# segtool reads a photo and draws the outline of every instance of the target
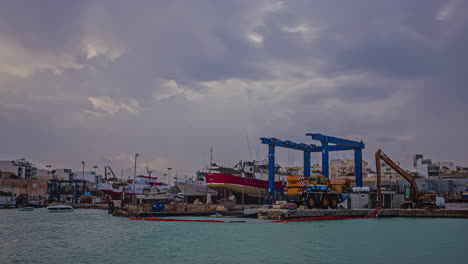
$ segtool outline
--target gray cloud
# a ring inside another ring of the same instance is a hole
[[[219,1],[155,3],[151,1],[101,3],[90,1],[62,4],[53,1],[5,2],[0,10],[0,119],[3,144],[0,158],[10,159],[25,156],[39,163],[54,162],[58,165],[77,168],[82,160],[98,163],[108,161],[120,168],[130,167],[133,153],[140,152],[142,163],[160,170],[168,166],[191,172],[208,160],[210,146],[215,146],[215,158],[227,165],[249,157],[249,150],[254,159],[265,158],[265,147],[258,144],[258,137],[269,136],[308,142],[305,132],[316,132],[364,140],[368,147],[364,157],[370,159],[374,150],[381,147],[399,158],[409,153],[420,152],[437,159],[466,163],[468,143],[462,139],[468,130],[464,115],[467,111],[466,67],[467,21],[461,10],[467,7],[464,1],[399,1],[321,2],[299,1]],[[280,161],[291,162],[291,154],[279,152]],[[300,154],[296,154],[295,163],[300,162]]]

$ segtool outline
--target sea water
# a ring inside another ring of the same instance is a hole
[[[22,212],[15,210],[0,210],[0,263],[218,263],[395,263],[465,263],[468,259],[468,219],[390,218],[319,221],[288,223],[270,223],[254,219],[248,219],[244,223],[156,222],[131,220],[123,217],[113,217],[103,210],[77,209],[73,212],[51,214],[45,209],[36,209],[31,212]],[[226,220],[246,220],[242,219],[222,218]]]

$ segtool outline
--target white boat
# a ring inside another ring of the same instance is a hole
[[[13,194],[8,192],[4,192],[0,191],[0,208],[14,208],[16,205],[16,201],[14,198]]]
[[[48,211],[53,213],[64,212],[72,212],[74,211],[73,207],[69,205],[60,204],[58,205],[51,205],[47,207]]]
[[[123,192],[126,196],[131,195],[143,195],[145,189],[150,188],[152,189],[152,192],[165,193],[170,190],[171,187],[164,183],[157,182],[157,177],[145,176],[141,175],[136,177],[135,184],[127,182],[112,182],[100,183],[98,187],[101,192],[112,197],[112,199],[120,199]]]
[[[196,174],[196,179],[192,179],[185,177],[183,178],[185,179],[178,179],[175,183],[176,186],[184,196],[198,196],[202,197],[207,195],[216,196],[218,195],[218,192],[212,189],[208,188],[207,184],[206,183],[205,176],[208,172],[202,172],[198,171]]]

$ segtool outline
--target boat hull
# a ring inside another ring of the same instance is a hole
[[[185,196],[204,196],[208,194],[212,196],[217,196],[218,192],[208,187],[209,186],[195,183],[183,182],[176,182],[175,184],[180,191]]]
[[[220,173],[208,173],[206,177],[207,186],[212,189],[216,190],[222,194],[226,191],[227,192],[244,193],[242,194],[257,197],[264,197],[268,195],[268,181],[256,179],[251,179],[232,175]],[[275,189],[283,189],[283,182],[275,182]]]

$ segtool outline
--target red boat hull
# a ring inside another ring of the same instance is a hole
[[[268,181],[255,179],[251,179],[227,174],[219,173],[209,173],[205,176],[206,180],[207,186],[217,191],[221,194],[225,192],[223,191],[230,192],[244,193],[244,194],[256,197],[265,197],[268,193]],[[283,189],[283,182],[275,182],[275,189]]]

